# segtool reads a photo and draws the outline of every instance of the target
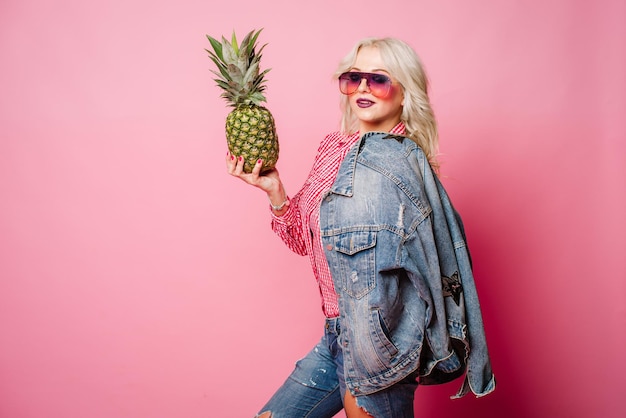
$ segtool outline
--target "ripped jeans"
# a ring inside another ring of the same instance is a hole
[[[272,418],[331,418],[343,409],[343,401],[346,389],[343,374],[343,360],[342,351],[337,339],[340,332],[339,318],[326,318],[324,335],[318,344],[303,358],[296,362],[295,369],[259,413],[270,411]],[[392,386],[373,394],[356,397],[357,404],[375,418],[414,418],[413,409],[414,394],[418,385],[415,374]]]

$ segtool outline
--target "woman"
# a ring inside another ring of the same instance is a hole
[[[331,417],[344,407],[348,417],[413,417],[413,401],[418,379],[424,384],[445,382],[468,373],[458,397],[471,390],[480,396],[492,392],[495,383],[490,368],[468,254],[462,247],[460,255],[454,255],[459,242],[465,242],[461,222],[431,168],[436,166],[437,128],[427,93],[427,79],[417,55],[407,44],[394,38],[370,39],[360,41],[340,64],[337,73],[342,99],[342,131],[328,135],[321,143],[312,169],[302,189],[289,199],[276,169],[260,176],[262,161],[257,163],[252,173],[244,174],[242,158],[227,154],[226,162],[228,173],[268,193],[272,213],[272,228],[295,253],[308,256],[320,289],[323,311],[326,317],[324,336],[312,351],[297,363],[294,371],[261,411],[259,417]]]

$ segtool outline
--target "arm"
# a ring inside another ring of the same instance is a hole
[[[293,199],[289,199],[281,180],[277,169],[274,169],[261,175],[262,160],[258,161],[250,174],[243,171],[243,158],[227,153],[226,160],[227,170],[229,174],[240,179],[245,182],[266,192],[272,209],[272,229],[285,243],[291,250],[300,255],[306,255],[307,253],[302,228],[302,223],[299,209],[300,193],[296,194]]]
[[[272,210],[272,220],[271,225],[272,229],[292,251],[300,255],[307,255],[306,243],[305,243],[303,223],[300,214],[301,213],[299,208],[301,193],[299,192],[289,201],[289,205],[278,214],[276,210]]]
[[[324,184],[337,173],[334,163],[339,164],[344,155],[337,146],[337,142],[343,137],[338,131],[326,136],[320,144],[310,173],[302,189],[289,200],[277,170],[274,169],[261,175],[262,161],[258,161],[250,174],[243,173],[243,159],[239,158],[228,153],[226,157],[226,163],[229,174],[265,191],[272,206],[282,206],[279,211],[272,209],[272,228],[281,238],[290,249],[300,255],[307,255],[307,241],[309,233],[308,217],[313,209],[311,205],[319,204],[311,199],[318,199],[321,189],[331,184]],[[349,147],[342,150],[346,153]],[[283,202],[288,202],[283,206]]]

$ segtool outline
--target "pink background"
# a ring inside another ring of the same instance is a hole
[[[358,39],[372,35],[392,35],[408,41],[421,55],[432,79],[432,97],[440,124],[443,179],[467,225],[498,389],[487,398],[448,400],[460,383],[418,389],[416,405],[421,417],[622,417],[626,412],[626,348],[625,221],[626,6],[624,1],[542,1],[482,0],[314,2],[242,0],[238,2],[118,0],[91,2],[76,0],[3,0],[0,4],[0,388],[0,418],[100,418],[251,417],[321,334],[320,300],[306,259],[290,253],[270,230],[266,197],[225,174],[223,122],[228,111],[213,84],[205,34],[216,36],[265,27],[260,40],[268,43],[263,64],[269,68],[268,103],[277,120],[282,149],[279,167],[288,190],[293,194],[304,181],[320,139],[338,126],[338,92],[331,76],[337,62]]]

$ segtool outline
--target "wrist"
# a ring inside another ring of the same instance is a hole
[[[279,212],[288,207],[290,203],[290,200],[288,196],[284,196],[286,197],[282,200],[282,202],[277,205],[275,205],[272,201],[272,200],[268,195],[268,199],[270,204],[271,209],[276,212]]]

